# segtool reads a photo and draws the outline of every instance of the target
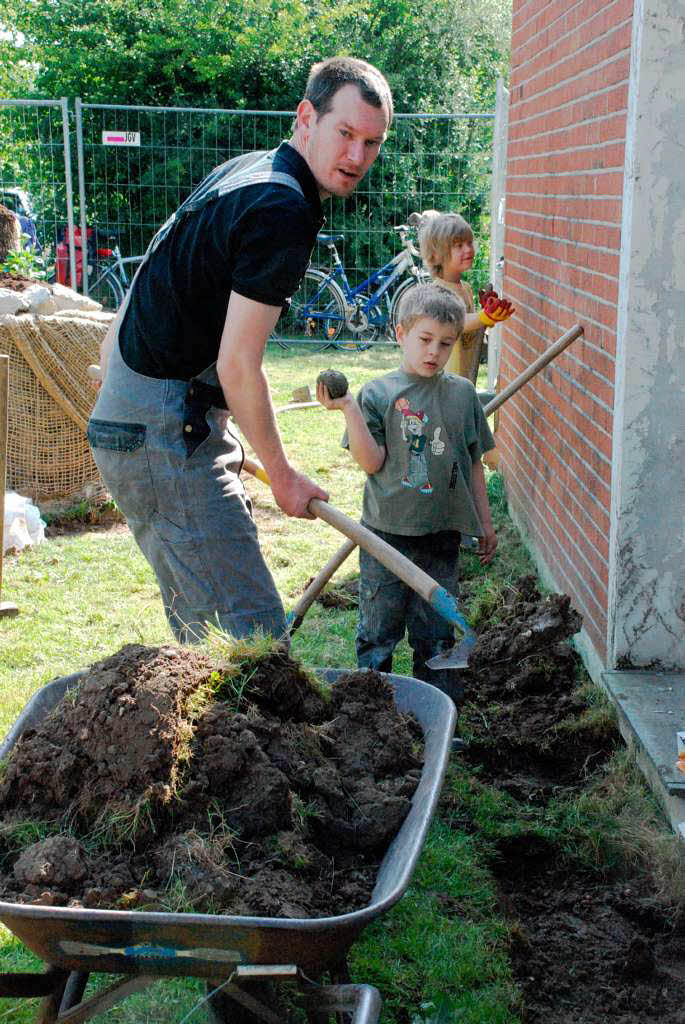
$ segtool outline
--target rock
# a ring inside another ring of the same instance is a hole
[[[22,293],[6,288],[0,288],[0,316],[5,315],[14,315],[18,312],[26,312],[30,309],[30,305]]]
[[[50,287],[39,283],[33,283],[23,292],[23,296],[29,304],[30,311],[35,314],[48,314],[54,312],[56,307],[51,291]]]
[[[89,311],[100,311],[102,308],[101,304],[90,298],[80,294],[70,288],[55,282],[51,286],[54,308],[49,312],[58,312],[61,310],[71,309]]]

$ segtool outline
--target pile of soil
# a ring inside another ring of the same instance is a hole
[[[0,273],[0,288],[21,292],[25,290],[32,285],[38,283],[43,283],[35,279],[29,278],[12,276],[6,273]]]
[[[544,1024],[553,1019],[556,1024],[605,1024],[609,1020],[622,1024],[681,1024],[685,1018],[685,927],[658,901],[646,878],[605,880],[561,858],[557,849],[540,837],[520,836],[499,842],[495,867],[503,906],[514,923],[510,952],[514,973],[523,993],[524,1007],[521,1017],[525,1024]]]
[[[484,778],[517,798],[534,803],[547,800],[550,796],[582,787],[591,773],[608,761],[621,740],[614,723],[605,717],[600,723],[585,715],[587,704],[577,685],[582,666],[580,657],[567,640],[581,629],[581,617],[571,606],[569,596],[555,593],[542,597],[534,576],[525,576],[513,587],[503,608],[498,611],[498,622],[481,634],[470,659],[470,669],[465,674],[465,696],[472,709],[466,713],[474,737],[466,757],[479,767]]]
[[[508,600],[481,634],[464,676],[466,702],[460,718],[460,729],[470,737],[468,748],[461,756],[474,771],[474,786],[483,783],[504,792],[521,806],[515,816],[525,831],[498,839],[490,863],[499,888],[500,907],[512,927],[510,952],[514,976],[522,993],[522,1005],[516,1008],[524,1024],[604,1024],[609,1020],[622,1024],[682,1024],[685,1016],[685,922],[682,912],[667,901],[645,869],[620,862],[593,867],[544,837],[536,827],[552,804],[603,784],[602,769],[622,742],[618,729],[610,715],[592,714],[579,688],[580,659],[567,640],[580,629],[581,620],[564,594],[541,595],[534,577],[524,577],[512,586]],[[466,809],[446,791],[440,809],[452,826],[473,834],[479,830]]]
[[[328,916],[368,905],[384,850],[402,825],[421,773],[422,731],[414,719],[397,711],[390,684],[377,673],[348,673],[327,693],[287,654],[277,649],[242,666],[240,676],[231,676],[208,654],[189,648],[128,646],[91,668],[81,683],[34,729],[27,730],[13,751],[0,787],[0,898],[19,902],[121,909],[177,910],[293,918]]]

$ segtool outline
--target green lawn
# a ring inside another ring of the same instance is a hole
[[[499,910],[495,884],[488,868],[488,844],[498,832],[530,827],[530,816],[477,782],[455,757],[444,789],[451,802],[464,801],[478,829],[464,831],[455,817],[444,811],[433,825],[412,882],[400,903],[370,926],[352,949],[350,964],[354,980],[377,985],[383,995],[383,1024],[518,1024],[517,992],[512,982],[507,953],[509,929]],[[0,735],[4,733],[35,690],[50,679],[78,670],[130,643],[159,644],[170,640],[153,575],[126,531],[92,532],[55,538],[6,560],[2,596],[20,606],[18,618],[0,620]],[[343,416],[317,408],[282,413],[278,418],[285,445],[294,463],[329,490],[332,504],[358,518],[364,477],[340,445]],[[251,479],[246,483],[254,501],[263,549],[287,608],[293,604],[307,579],[316,573],[343,539],[324,523],[284,518],[264,486]],[[312,353],[268,351],[266,363],[276,405],[287,404],[295,387],[313,386],[318,372],[330,365],[345,372],[352,389],[397,365],[397,350],[386,348],[360,353]],[[506,517],[500,476],[492,475],[488,484],[496,506],[501,547],[492,569],[485,571],[466,555],[463,566],[475,582],[468,611],[475,623],[486,619],[500,589],[533,567]],[[309,666],[353,667],[356,614],[313,606],[294,640],[293,651]],[[204,1011],[197,1007],[203,988],[194,981],[166,981],[100,1016],[97,1021],[166,1022],[204,1019]],[[545,834],[555,834],[566,848],[608,814],[616,821],[626,807],[600,804],[568,806],[544,822]],[[0,971],[35,970],[39,965],[9,933],[0,934]],[[0,999],[0,1021],[27,1022],[35,1018],[35,1005]],[[408,648],[401,647],[394,670],[409,673]],[[338,573],[339,580],[357,573],[357,560],[354,554]],[[638,818],[645,788],[636,783],[635,814]]]

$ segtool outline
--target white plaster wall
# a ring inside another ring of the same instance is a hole
[[[617,341],[617,364],[612,481],[608,650],[610,667],[621,665],[685,670],[685,0],[635,0],[631,76],[627,131]]]

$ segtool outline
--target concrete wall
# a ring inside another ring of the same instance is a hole
[[[649,7],[639,0],[635,3],[627,133],[617,341],[609,617],[609,664],[685,670],[685,0],[663,0]]]
[[[570,594],[584,621],[586,647],[599,665],[606,663],[608,651],[614,393],[625,153],[633,0],[514,0],[507,170],[504,292],[520,310],[501,333],[500,384],[504,386],[576,321],[583,325],[586,335],[502,408],[497,440],[514,518],[521,524],[550,583]]]

